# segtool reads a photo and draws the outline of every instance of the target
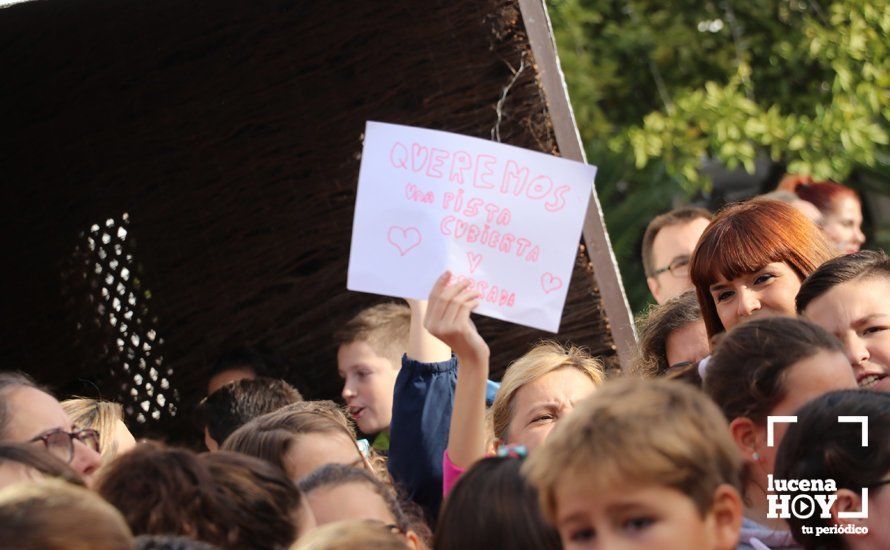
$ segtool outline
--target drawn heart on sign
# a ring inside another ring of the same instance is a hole
[[[546,295],[559,289],[563,286],[563,282],[560,278],[555,276],[549,272],[545,272],[541,277],[541,285]]]
[[[467,255],[469,262],[469,268],[471,273],[475,272],[482,260],[482,255],[471,252],[468,252]]]
[[[389,227],[387,241],[399,250],[401,256],[405,256],[410,251],[420,245],[422,241],[422,236],[419,230],[414,227],[403,228],[396,226]]]

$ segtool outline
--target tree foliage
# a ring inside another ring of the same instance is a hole
[[[793,171],[843,181],[856,166],[871,166],[887,147],[890,116],[890,58],[889,54],[890,12],[887,0],[843,0],[651,1],[552,0],[550,7],[557,43],[578,123],[592,162],[601,166],[598,187],[632,302],[639,308],[646,294],[636,257],[638,239],[649,217],[697,194],[708,194],[711,183],[701,170],[703,159],[717,160],[730,168],[742,167],[753,173],[756,159],[766,156]]]

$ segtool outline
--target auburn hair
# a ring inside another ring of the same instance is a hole
[[[709,289],[721,278],[731,280],[741,275],[756,272],[771,263],[782,262],[792,269],[802,281],[820,265],[832,257],[831,247],[817,226],[796,209],[788,204],[773,200],[753,199],[746,202],[732,205],[721,211],[703,233],[693,253],[690,268],[690,276],[695,287],[698,300],[709,338],[725,331]]]
[[[787,175],[779,184],[778,189],[794,193],[797,197],[814,205],[824,214],[834,211],[838,201],[843,198],[852,198],[861,203],[859,196],[853,189],[838,183],[830,181],[814,181],[811,176],[801,175]]]

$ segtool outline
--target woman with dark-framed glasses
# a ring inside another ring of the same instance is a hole
[[[31,379],[21,373],[4,372],[0,374],[0,441],[6,441],[26,443],[46,449],[50,453],[69,464],[82,475],[87,484],[91,483],[93,475],[102,462],[99,452],[99,434],[96,430],[82,429],[74,426],[58,401],[52,396],[38,387]]]

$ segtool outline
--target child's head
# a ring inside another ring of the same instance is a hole
[[[102,457],[103,463],[107,463],[121,453],[126,452],[135,447],[136,441],[123,420],[123,410],[121,405],[117,403],[86,398],[76,398],[61,402],[62,407],[71,419],[74,424],[82,428],[94,429],[99,432],[100,450]]]
[[[604,380],[602,365],[581,349],[573,346],[566,348],[554,342],[543,342],[510,365],[504,376],[491,409],[494,434],[500,444],[524,445],[529,452],[542,443],[559,420],[573,409],[576,403],[591,394]]]
[[[833,390],[856,388],[856,382],[840,342],[818,326],[801,320],[778,317],[751,321],[733,329],[722,338],[708,364],[703,387],[705,391],[721,409],[729,422],[731,434],[746,465],[745,480],[765,487],[767,475],[773,472],[776,450],[787,425],[775,424],[774,446],[768,446],[767,416],[793,415],[795,411],[808,401]]]
[[[232,522],[232,533],[228,542],[231,547],[250,549],[281,548],[289,547],[299,535],[314,527],[312,516],[298,489],[282,470],[263,460],[233,452],[204,453],[201,457],[221,490],[221,501],[227,510]]]
[[[757,199],[728,207],[719,213],[701,236],[692,258],[690,271],[709,338],[750,319],[776,315],[795,316],[794,299],[802,281],[821,264],[832,257],[831,249],[818,227],[792,206],[778,201]]]
[[[204,427],[205,444],[209,450],[216,451],[224,440],[241,426],[254,418],[273,411],[290,404],[302,401],[301,393],[283,380],[261,377],[253,379],[244,379],[227,384],[211,394],[200,402],[196,412],[200,425]]]
[[[314,513],[318,526],[348,520],[367,520],[376,521],[392,526],[398,531],[407,535],[409,539],[419,541],[428,539],[429,531],[418,513],[401,502],[393,486],[380,480],[366,470],[339,464],[330,464],[320,468],[302,479],[298,484]]]
[[[608,382],[582,403],[558,426],[545,445],[529,458],[523,471],[538,490],[544,516],[557,527],[566,549],[587,547],[734,549],[742,522],[741,501],[738,491],[740,461],[720,411],[697,389],[677,381],[624,379]]]
[[[538,550],[561,549],[558,532],[545,523],[540,513],[536,492],[519,473],[524,460],[512,457],[490,457],[476,462],[460,479],[449,494],[440,515],[434,542],[435,550],[464,550],[472,548],[502,548]]]
[[[798,313],[832,333],[842,341],[861,387],[883,391],[890,391],[890,333],[887,329],[890,317],[890,258],[882,252],[862,251],[857,253],[838,257],[822,265],[804,281],[796,299]]]
[[[640,349],[634,363],[634,371],[645,377],[665,376],[670,371],[681,370],[694,364],[709,354],[708,340],[695,292],[690,290],[659,305],[652,307],[640,323]]]
[[[384,303],[363,310],[349,321],[334,336],[339,347],[337,357],[339,374],[344,381],[342,394],[350,413],[361,431],[366,434],[374,434],[388,429],[391,418],[394,385],[401,363],[401,355],[407,351],[411,315],[408,306],[392,303]]]
[[[37,548],[49,550],[130,550],[133,546],[133,538],[129,528],[118,510],[91,491],[58,479],[47,479],[12,485],[0,491],[0,548]]]
[[[837,499],[831,509],[831,518],[822,518],[819,510],[806,520],[792,516],[788,521],[795,539],[808,549],[819,548],[890,548],[890,474],[890,394],[867,391],[848,390],[829,393],[810,402],[798,411],[797,422],[789,426],[778,452],[775,476],[777,480],[833,480],[838,488],[834,493]],[[868,533],[859,535],[840,535],[828,533],[827,528],[833,525],[868,528]],[[839,416],[868,417],[868,447],[862,445],[863,424],[859,422],[839,422]],[[841,518],[839,512],[853,513],[863,511],[865,507],[862,488],[868,488],[867,504],[868,517],[860,519]],[[799,492],[789,491],[793,500]],[[826,530],[819,534],[815,533],[817,529]],[[808,528],[808,533],[803,532],[804,525]]]
[[[343,424],[330,414],[315,412],[285,409],[257,417],[241,427],[225,440],[221,449],[238,452],[266,460],[283,469],[293,481],[297,481],[323,465],[332,463],[353,465],[370,469],[370,465],[362,454],[343,417]]]
[[[221,356],[210,366],[207,390],[208,396],[227,384],[244,379],[252,379],[263,376],[272,376],[273,369],[270,358],[256,349],[252,348],[237,348],[226,352]]]
[[[360,520],[350,520],[331,523],[319,527],[300,539],[291,549],[296,550],[354,550],[366,548],[377,550],[401,550],[418,548],[400,534],[392,530],[391,526],[376,521]]]
[[[96,492],[120,511],[135,535],[148,534],[184,535],[199,540],[225,546],[231,534],[232,522],[223,503],[218,485],[204,462],[194,453],[185,449],[169,448],[157,443],[145,442],[137,445],[135,449],[116,458],[102,470],[95,488]]]

